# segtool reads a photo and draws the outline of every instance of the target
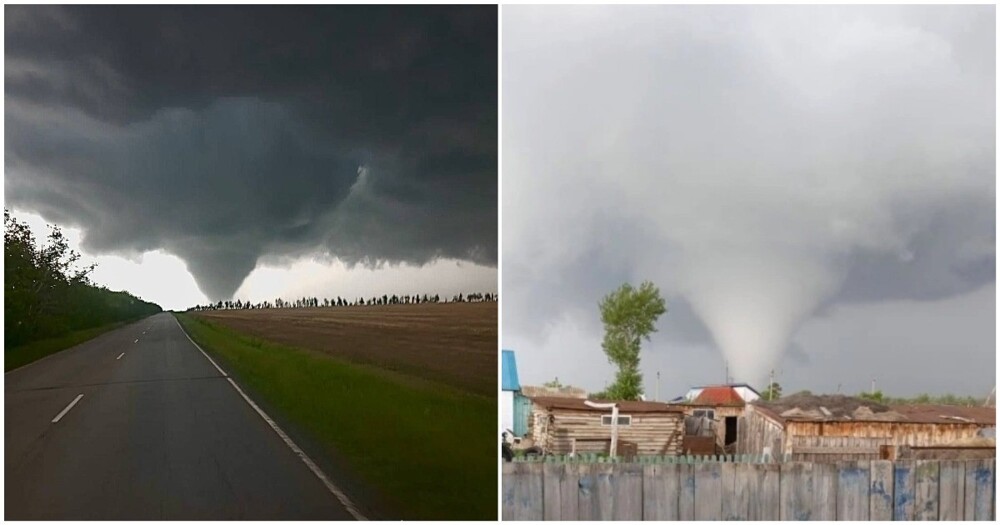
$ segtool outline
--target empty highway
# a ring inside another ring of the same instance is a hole
[[[5,519],[91,520],[162,519],[242,519],[265,520],[308,519],[354,519],[362,516],[310,467],[237,390],[212,362],[189,340],[171,314],[162,313],[102,335],[97,338],[5,374]]]

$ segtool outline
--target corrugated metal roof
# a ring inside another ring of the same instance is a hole
[[[518,391],[521,389],[518,376],[515,356],[513,350],[504,349],[502,352],[502,391]]]
[[[741,406],[745,404],[742,398],[733,387],[727,386],[715,386],[713,387],[705,387],[693,402],[696,404],[709,405],[732,405]]]
[[[789,421],[832,422],[892,422],[934,424],[957,424],[995,425],[996,417],[995,407],[968,407],[948,405],[898,405],[888,406],[862,399],[838,395],[829,395],[823,396],[798,394],[770,402],[757,402],[753,404],[756,409],[778,423]]]

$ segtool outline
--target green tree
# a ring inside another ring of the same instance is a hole
[[[17,220],[5,208],[4,262],[4,298],[5,346],[9,348],[40,339],[58,336],[70,331],[83,329],[117,321],[134,319],[160,311],[159,306],[139,300],[125,292],[114,292],[91,284],[87,277],[95,266],[79,266],[80,255],[69,247],[69,242],[58,227],[52,226],[44,244],[39,244],[27,224]]]
[[[885,400],[885,396],[881,390],[877,390],[873,392],[861,392],[858,396],[859,398],[877,402],[882,404]]]
[[[603,298],[599,304],[601,319],[605,328],[605,333],[602,346],[610,362],[618,368],[613,384],[608,387],[605,393],[609,400],[636,400],[642,392],[642,378],[639,369],[641,343],[643,339],[649,341],[650,334],[656,332],[655,322],[667,309],[658,289],[651,282],[645,281],[637,289],[626,283]]]
[[[763,400],[775,400],[781,397],[782,390],[780,384],[776,382],[770,384],[768,388],[763,391],[761,395]]]

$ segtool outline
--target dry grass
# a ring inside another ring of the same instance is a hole
[[[253,310],[200,311],[199,315],[240,332],[270,341],[315,351],[355,362],[367,364],[450,385],[469,392],[495,397],[497,389],[497,302],[384,306]]]

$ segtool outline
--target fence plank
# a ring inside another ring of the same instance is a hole
[[[837,519],[837,512],[838,466],[834,463],[819,463],[814,465],[813,480],[814,504],[814,511],[811,518],[815,520],[832,521]]]
[[[543,492],[545,496],[543,513],[545,521],[554,520],[572,521],[578,519],[579,475],[580,464],[566,463],[543,464]]]
[[[504,477],[510,477],[514,482],[504,484],[502,495],[502,513],[504,520],[519,521],[534,521],[543,519],[543,496],[542,471],[527,463],[504,463],[503,468]]]
[[[731,515],[734,520],[745,521],[749,519],[751,502],[757,499],[759,492],[754,490],[757,477],[756,471],[758,470],[755,465],[745,464],[734,464],[736,476],[736,484],[735,495],[737,503],[735,510]]]
[[[694,520],[720,520],[722,516],[722,498],[721,467],[720,463],[705,463],[695,465],[695,487]]]
[[[748,511],[748,520],[765,521],[771,521],[780,519],[779,507],[780,503],[780,465],[770,463],[751,465],[753,489],[751,493],[757,496],[750,499]]]
[[[897,461],[894,465],[893,478],[893,521],[910,521],[914,520],[915,514],[915,497],[914,470],[915,466],[912,460]]]
[[[577,516],[580,521],[591,521],[595,520],[596,494],[596,476],[592,469],[598,465],[592,463],[579,464],[578,476],[579,475],[577,500],[578,504]]]
[[[643,473],[641,465],[633,464],[616,465],[612,479],[612,520],[641,521],[643,517],[643,504],[642,500],[643,486]]]
[[[789,520],[802,521],[814,519],[813,463],[789,462],[781,464],[780,477],[780,520],[784,521]]]
[[[890,462],[881,460],[815,464],[800,462],[777,464],[736,463],[727,461],[708,461],[696,464],[648,462],[570,463],[552,460],[503,463],[502,470],[501,518],[506,521],[533,520],[626,520],[630,521],[721,520],[846,520],[857,521],[890,519],[945,520],[969,519],[992,520],[995,513],[995,459],[960,461],[923,460]]]
[[[972,460],[965,463],[966,470],[965,495],[965,520],[988,521],[993,519],[994,504],[995,460]]]
[[[965,504],[964,500],[965,488],[965,464],[961,461],[941,461],[939,473],[939,520],[944,521],[959,521],[964,520]]]
[[[749,478],[739,474],[747,470],[739,465],[730,462],[726,462],[721,465],[721,505],[722,520],[747,520],[748,507],[747,486],[746,480],[740,477]]]
[[[863,521],[868,521],[870,513],[870,498],[869,493],[871,488],[870,473],[870,463],[861,461],[854,461],[839,464],[837,493],[836,520]]]
[[[869,519],[873,521],[889,521],[893,519],[893,491],[894,487],[893,478],[893,462],[886,460],[875,460],[870,462],[870,477],[871,481],[870,500],[870,512]]]
[[[585,510],[583,506],[584,500],[582,492],[580,497],[581,505],[580,511],[581,519],[603,521],[612,519],[613,505],[612,473],[616,465],[609,463],[597,463],[590,466],[591,490],[586,502],[589,508]],[[583,518],[586,511],[587,517]]]
[[[915,468],[915,514],[914,519],[921,521],[935,521],[939,519],[939,462],[931,460],[917,460]]]
[[[695,464],[686,463],[679,465],[680,481],[680,493],[678,506],[679,512],[679,519],[682,521],[691,521],[695,519]]]
[[[679,502],[681,482],[680,464],[654,464],[644,466],[643,491],[643,519],[657,521],[676,521],[680,519],[679,512]]]

